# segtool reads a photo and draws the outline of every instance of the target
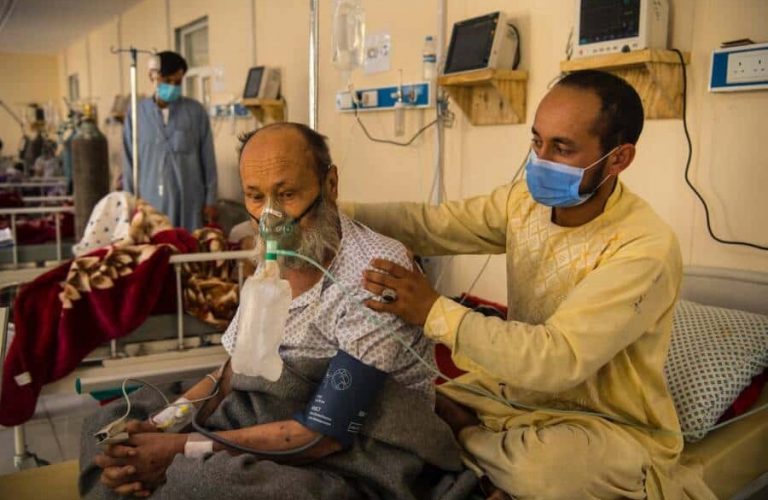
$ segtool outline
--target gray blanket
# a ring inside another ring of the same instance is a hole
[[[307,465],[297,466],[283,465],[247,454],[235,455],[223,451],[195,460],[178,454],[166,472],[167,482],[153,492],[152,498],[167,499],[253,498],[266,499],[434,499],[449,500],[467,498],[476,485],[475,475],[462,467],[459,448],[449,428],[419,394],[404,387],[390,378],[386,382],[353,445],[349,448]],[[232,382],[233,390],[204,424],[211,430],[224,430],[289,419],[297,411],[302,411],[324,375],[328,360],[303,359],[285,363],[281,378],[276,382],[235,375]],[[93,456],[100,451],[92,434],[125,412],[125,402],[120,400],[102,409],[84,422],[81,447],[79,488],[85,498],[118,498],[115,494],[99,483],[100,469],[92,464]],[[132,418],[145,419],[164,404],[161,398],[148,387],[131,394]]]

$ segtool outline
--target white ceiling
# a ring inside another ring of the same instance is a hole
[[[83,36],[94,28],[108,21],[142,0],[0,0],[0,52],[57,53],[70,44]],[[3,17],[10,9],[10,14],[3,23]]]

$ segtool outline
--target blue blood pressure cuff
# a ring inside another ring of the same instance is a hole
[[[324,378],[311,398],[304,412],[293,417],[304,425],[304,426],[321,434],[335,438],[342,446],[347,447],[351,445],[355,434],[357,434],[362,426],[367,414],[388,374],[359,360],[340,349],[330,362]]]

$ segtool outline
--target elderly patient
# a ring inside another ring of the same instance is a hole
[[[279,352],[284,364],[278,381],[232,373],[229,363],[192,387],[183,397],[190,401],[209,395],[217,381],[221,389],[214,398],[197,404],[199,423],[239,446],[268,451],[307,449],[281,457],[243,453],[186,429],[179,433],[161,432],[164,402],[146,387],[131,395],[132,407],[128,442],[98,447],[92,433],[126,412],[123,400],[105,408],[86,422],[82,440],[80,490],[88,499],[122,495],[151,496],[161,498],[353,498],[370,497],[413,498],[425,496],[424,486],[431,487],[430,498],[460,498],[472,484],[466,473],[447,481],[445,476],[460,470],[459,452],[450,430],[433,412],[434,398],[431,372],[395,338],[395,333],[431,363],[432,346],[419,328],[408,326],[394,315],[368,312],[359,303],[373,296],[359,285],[361,273],[373,257],[386,258],[411,268],[405,247],[338,213],[336,205],[338,177],[323,136],[300,124],[284,123],[265,127],[242,138],[240,172],[247,210],[257,222],[267,203],[277,200],[299,228],[300,237],[292,250],[315,259],[337,277],[351,296],[321,272],[297,257],[280,260],[281,277],[289,282],[292,294],[287,322]],[[357,360],[386,374],[360,431],[348,443],[307,426],[301,415],[325,378],[328,361],[341,350]],[[232,356],[242,310],[253,305],[242,303],[221,341]]]

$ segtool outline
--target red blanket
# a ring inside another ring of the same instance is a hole
[[[168,260],[174,251],[186,252],[195,251],[197,243],[185,230],[173,229],[153,234],[150,244],[118,249],[99,249],[80,259],[63,264],[39,277],[21,290],[14,304],[15,335],[3,367],[2,393],[0,399],[0,424],[6,426],[19,425],[32,417],[42,385],[62,378],[74,370],[86,355],[101,344],[126,335],[135,329],[169,297],[175,297],[175,278]],[[126,263],[123,258],[133,252],[134,261]]]

